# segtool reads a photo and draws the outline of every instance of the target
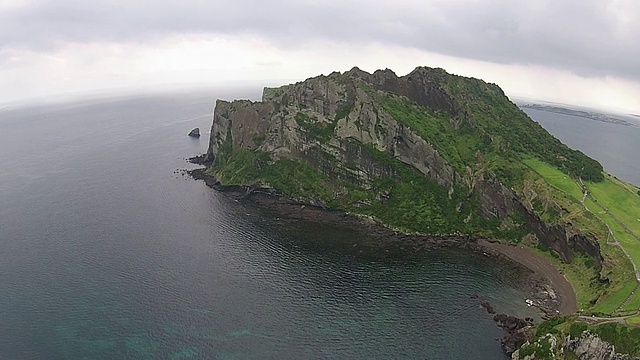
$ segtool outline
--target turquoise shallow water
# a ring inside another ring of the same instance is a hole
[[[472,295],[491,301],[499,311],[522,315],[531,314],[518,287],[518,270],[482,254],[456,249],[444,249],[418,253],[391,247],[384,249],[369,247],[367,237],[350,229],[302,223],[283,223],[238,203],[175,171],[189,167],[184,158],[205,152],[212,105],[216,96],[229,94],[200,93],[99,101],[0,111],[0,359],[392,359],[504,359],[497,338],[502,334]],[[185,136],[196,125],[206,134],[199,141]]]

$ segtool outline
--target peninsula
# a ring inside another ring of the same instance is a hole
[[[368,73],[356,68],[343,73],[336,72],[281,87],[264,89],[262,101],[216,101],[208,151],[203,160],[208,166],[201,174],[218,187],[240,189],[246,196],[266,192],[297,206],[340,210],[384,225],[394,233],[471,242],[481,238],[534,253],[553,263],[570,283],[577,297],[577,313],[551,319],[535,328],[523,328],[522,347],[513,358],[541,359],[577,355],[590,346],[615,355],[640,355],[640,329],[629,327],[639,323],[640,296],[638,266],[640,259],[640,200],[638,189],[605,173],[598,162],[560,142],[518,108],[497,85],[477,79],[452,75],[441,69],[419,67],[405,76],[398,76],[389,69]]]
[[[536,110],[549,112],[573,116],[580,117],[596,121],[612,123],[627,126],[640,127],[636,124],[617,117],[593,111],[587,111],[574,109],[558,106],[531,103],[527,103],[520,106],[523,108],[527,108]],[[638,115],[629,114],[633,117]]]

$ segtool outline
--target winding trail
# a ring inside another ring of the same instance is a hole
[[[608,224],[586,206],[585,201],[588,198],[597,206],[601,209],[618,224],[630,235],[640,242],[640,238],[635,234],[621,221],[604,206],[597,201],[589,192],[581,178],[579,178],[578,184],[583,191],[583,195],[581,202],[585,210],[589,212],[601,220],[603,224],[607,227],[609,233],[606,242],[609,245],[619,247],[632,264],[634,270],[636,281],[635,287],[627,298],[620,304],[616,310],[620,311],[633,299],[636,293],[640,288],[640,272],[634,260],[624,247],[618,240]],[[612,242],[608,241],[611,237],[615,240]]]
[[[609,245],[620,247],[632,264],[635,274],[637,283],[640,283],[640,272],[636,264],[630,254],[626,251],[624,247],[617,239],[615,235],[610,227],[606,222],[601,219],[601,220],[607,228],[609,234],[606,243]],[[624,227],[627,232],[631,235],[637,239],[637,236],[633,233],[602,205],[600,204],[589,194],[588,197],[593,201],[595,205],[599,207],[608,214],[617,222]],[[583,200],[583,205],[585,209],[593,214],[599,218],[597,214],[593,213],[592,211],[587,208]],[[608,240],[613,237],[614,241],[612,243]]]
[[[617,323],[626,324],[626,320],[640,315],[640,311],[639,311],[629,315],[613,317],[607,317],[585,316],[578,316],[578,320],[595,324],[613,323],[613,322]]]

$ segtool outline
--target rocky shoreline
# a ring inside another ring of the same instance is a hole
[[[526,290],[530,295],[530,306],[534,306],[544,313],[544,318],[575,312],[575,304],[566,305],[566,301],[575,302],[575,295],[570,285],[558,288],[558,276],[563,277],[552,264],[539,265],[548,261],[524,249],[514,252],[511,245],[498,243],[489,239],[484,239],[462,234],[440,235],[430,236],[418,234],[407,234],[389,228],[371,218],[353,214],[316,205],[293,201],[282,197],[279,191],[269,188],[253,188],[246,186],[222,186],[217,180],[206,173],[204,168],[185,171],[192,178],[203,181],[210,187],[225,194],[237,201],[246,201],[270,213],[276,218],[297,221],[307,221],[352,227],[356,226],[366,234],[377,240],[375,243],[398,246],[402,249],[424,250],[445,247],[464,248],[482,252],[487,255],[495,256],[517,264],[532,271],[525,281]],[[521,319],[503,314],[496,314],[492,305],[478,298],[478,306],[484,307],[499,327],[505,330],[505,336],[500,339],[504,349],[509,355],[521,345],[528,340],[528,331],[531,327],[533,319]],[[188,159],[192,164],[206,165],[204,155]],[[558,274],[549,274],[554,271]]]

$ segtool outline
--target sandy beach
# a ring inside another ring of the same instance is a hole
[[[578,310],[576,295],[574,290],[569,282],[555,265],[549,260],[537,254],[521,245],[512,245],[503,243],[491,242],[484,240],[478,240],[478,245],[493,253],[498,253],[503,255],[514,261],[519,263],[548,280],[551,286],[560,298],[560,305],[558,310],[562,316],[574,313]]]

